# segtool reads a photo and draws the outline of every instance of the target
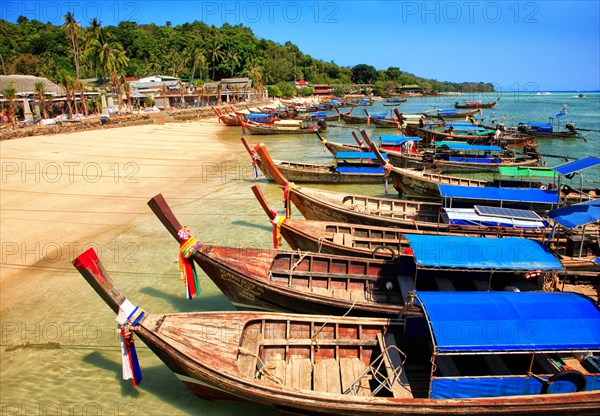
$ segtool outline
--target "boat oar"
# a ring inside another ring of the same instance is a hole
[[[595,129],[591,129],[581,128],[575,127],[574,129],[578,131],[595,132],[600,132],[600,130]]]

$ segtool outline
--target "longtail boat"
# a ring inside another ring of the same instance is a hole
[[[318,138],[325,149],[329,150],[332,155],[336,156],[338,152],[370,152],[370,147],[363,143],[356,145],[349,144],[329,141],[316,132]],[[352,137],[355,137],[354,133]]]
[[[427,118],[435,118],[443,120],[447,119],[451,119],[462,118],[473,116],[481,112],[480,108],[463,111],[457,111],[453,108],[451,109],[440,109],[432,111],[428,111],[424,112]]]
[[[226,115],[222,113],[220,109],[216,108],[213,108],[215,114],[218,118],[218,120],[227,126],[241,126],[242,124],[242,120],[235,114],[228,114]]]
[[[348,257],[318,253],[281,251],[274,249],[243,249],[232,247],[202,245],[194,254],[194,260],[235,306],[242,309],[313,313],[378,317],[395,317],[404,309],[411,290],[449,290],[456,285],[456,290],[504,290],[506,286],[518,287],[522,290],[539,290],[538,281],[529,277],[533,272],[545,275],[540,281],[558,281],[554,275],[564,267],[540,242],[511,237],[495,240],[476,237],[407,235],[409,248],[393,258],[376,259]],[[162,196],[158,195],[149,202],[150,207],[171,234],[180,244],[184,242],[180,236],[182,227]],[[453,250],[457,249],[466,255],[454,258],[455,265],[451,266],[425,258],[426,253],[432,249]],[[475,256],[492,250],[503,252],[502,261],[496,262],[481,258],[467,258],[475,252]],[[548,289],[555,290],[556,284]]]
[[[367,125],[374,125],[380,128],[395,128],[400,130],[401,124],[396,118],[392,117],[391,119],[379,118],[377,116],[373,117],[365,108],[364,111],[367,117]]]
[[[495,101],[490,102],[472,101],[464,101],[463,103],[455,102],[454,107],[460,109],[468,109],[468,108],[472,109],[487,108],[491,108],[495,106],[499,101],[500,97]]]
[[[252,191],[275,229],[285,240],[292,249],[319,253],[371,258],[380,257],[394,257],[411,251],[409,243],[404,234],[423,234],[423,231],[393,227],[382,227],[327,221],[303,220],[288,218],[279,221],[277,212],[270,207],[258,185],[252,185]],[[573,237],[559,238],[559,232],[551,240],[552,253],[559,259],[565,268],[565,273],[559,273],[560,278],[580,285],[600,278],[600,265],[598,261],[599,252],[593,250],[599,243],[594,241],[594,235],[588,233],[583,236],[584,244],[577,246]],[[488,238],[505,237],[506,228],[496,226],[502,219],[488,217],[486,222],[488,226],[481,225],[479,236]],[[548,243],[548,229],[533,229],[521,228],[522,233],[519,237],[524,237]],[[445,232],[436,232],[435,235],[468,235],[458,229]],[[582,209],[575,208],[568,211],[568,217],[590,211]],[[562,217],[565,210],[561,209],[549,212],[548,217]],[[467,210],[450,210],[444,216],[454,216]],[[547,281],[540,282],[541,287],[547,287]],[[535,217],[530,211],[528,217]],[[548,277],[540,275],[540,280]],[[592,220],[583,218],[584,222]],[[469,218],[476,218],[473,214]],[[477,212],[474,208],[472,214]],[[600,202],[595,203],[600,207]],[[574,225],[570,222],[569,227]]]
[[[134,336],[138,336],[194,393],[205,399],[253,401],[297,414],[410,415],[567,414],[593,414],[600,408],[600,369],[598,364],[600,351],[600,309],[589,299],[572,293],[502,292],[415,292],[413,301],[424,313],[399,319],[381,319],[247,312],[224,312],[152,314],[130,302],[115,285],[91,248],[74,260],[74,266],[116,314],[127,354],[123,363],[124,371],[133,368],[134,385],[142,372],[133,362]],[[497,329],[498,337],[489,338],[490,325]],[[533,328],[536,334],[532,339],[528,335]]]
[[[441,125],[426,125],[420,128],[416,125],[410,124],[406,126],[407,135],[420,137],[427,143],[433,143],[437,141],[459,141],[466,142],[470,144],[487,144],[492,142],[495,130],[487,129],[477,126],[472,126],[471,131],[457,132],[451,132],[449,128],[442,123]],[[534,147],[538,145],[533,140],[533,136],[527,135],[509,134],[503,136],[500,140],[508,146],[523,146]]]
[[[499,146],[483,145],[475,145],[457,141],[443,142],[435,142],[432,147],[419,149],[417,145],[422,141],[420,138],[407,136],[381,136],[379,142],[382,149],[386,152],[391,163],[398,167],[425,168],[434,168],[440,170],[444,173],[453,173],[498,172],[499,168],[505,166],[523,167],[538,166],[540,159],[538,153],[534,150],[526,155],[517,157],[513,151]],[[361,134],[365,143],[371,145],[371,141],[364,129]]]
[[[322,132],[326,130],[326,126],[321,120],[315,125],[306,125],[300,122],[300,121],[292,123],[285,121],[281,122],[277,122],[272,124],[265,124],[249,122],[244,122],[242,125],[243,134],[248,135],[267,135],[290,134],[313,134],[317,131]]]
[[[281,161],[276,162],[277,167],[286,177],[295,182],[306,183],[383,183],[384,173],[382,165],[378,162],[377,156],[371,152],[337,152],[336,157],[335,164],[329,165]],[[272,181],[273,179],[265,168],[260,158],[256,157],[256,150],[252,150],[244,136],[241,140],[252,159],[252,163],[258,166],[266,178]]]
[[[264,165],[278,184],[284,188],[284,198],[289,210],[291,201],[305,218],[311,220],[332,221],[368,225],[397,227],[407,230],[411,229],[434,233],[456,231],[471,235],[479,235],[486,227],[493,226],[500,228],[505,228],[506,235],[521,235],[529,233],[537,234],[546,228],[546,224],[538,221],[521,223],[510,218],[503,222],[495,217],[492,224],[487,224],[486,216],[480,217],[478,213],[471,210],[455,215],[456,221],[443,222],[441,204],[428,202],[423,202],[364,196],[331,191],[320,190],[303,186],[297,186],[285,178],[277,169],[265,147],[259,145],[256,150]],[[522,231],[516,224],[523,224],[527,229]],[[462,218],[467,214],[469,219]]]
[[[399,195],[412,195],[421,196],[438,199],[442,199],[442,195],[439,188],[440,185],[447,185],[480,188],[486,187],[495,188],[500,185],[509,186],[514,186],[518,188],[531,187],[532,182],[507,181],[503,183],[498,179],[491,179],[487,180],[448,175],[432,169],[403,168],[397,167],[381,154],[375,143],[370,142],[371,149],[384,167],[387,175],[391,176],[394,188],[398,191]],[[362,134],[365,140],[369,140],[366,134]],[[535,184],[536,189],[540,186],[539,182]],[[517,201],[522,202],[527,201],[527,198]]]
[[[360,116],[352,115],[352,113],[355,107],[354,106],[346,113],[344,113],[340,112],[338,108],[336,108],[336,113],[337,111],[339,117],[347,124],[366,124],[367,122],[367,117],[365,116]]]

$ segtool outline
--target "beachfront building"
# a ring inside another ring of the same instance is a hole
[[[0,75],[0,107],[3,114],[9,105],[9,100],[4,96],[3,91],[9,88],[12,82],[16,97],[13,103],[16,107],[17,118],[27,122],[40,120],[43,112],[40,107],[40,100],[36,91],[36,84],[42,83],[44,91],[45,105],[48,112],[52,114],[59,114],[63,111],[66,100],[66,96],[64,88],[44,77],[40,77],[29,75]]]
[[[327,84],[313,84],[312,86],[314,90],[314,94],[317,95],[328,95],[332,93],[334,89],[333,85]]]

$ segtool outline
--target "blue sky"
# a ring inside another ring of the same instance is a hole
[[[0,6],[0,18],[15,22],[19,15],[55,24],[62,24],[61,16],[71,10],[84,27],[91,18],[98,17],[103,25],[113,25],[122,20],[163,25],[169,20],[175,25],[198,20],[219,26],[226,22],[251,27],[257,36],[283,43],[289,40],[305,52],[316,58],[346,66],[364,63],[383,69],[394,66],[417,75],[442,81],[478,81],[495,83],[497,90],[600,90],[600,2],[596,0],[582,1],[481,1],[475,0],[453,1],[301,1],[260,0],[256,1],[124,1],[114,0],[102,1],[54,0],[17,2],[4,0]]]

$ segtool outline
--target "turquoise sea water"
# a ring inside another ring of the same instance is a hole
[[[68,262],[31,266],[11,293],[11,307],[2,304],[1,415],[92,415],[261,415],[277,413],[273,409],[256,404],[212,403],[197,398],[141,343],[137,343],[144,380],[136,389],[120,379],[120,352],[115,332],[114,315],[92,291]],[[107,249],[102,259],[117,284],[132,302],[151,312],[178,312],[235,310],[229,302],[201,271],[202,296],[190,301],[184,298],[183,289],[178,279],[177,245],[144,203],[156,193],[162,192],[181,221],[189,226],[196,237],[206,243],[240,247],[271,247],[271,226],[250,191],[253,180],[248,156],[240,142],[240,128],[223,128],[217,139],[231,150],[226,159],[198,162],[180,170],[186,182],[176,187],[165,186],[164,178],[155,178],[157,185],[154,194],[139,197],[139,215],[119,228],[117,237],[98,236],[96,244]],[[507,123],[523,121],[545,122],[566,104],[568,115],[562,117],[561,126],[572,120],[580,128],[600,130],[600,94],[587,92],[585,98],[575,98],[576,93],[554,93],[542,96],[528,94],[492,93],[484,96],[416,98],[400,105],[401,112],[410,113],[437,108],[450,108],[456,99],[491,101],[501,96],[500,103],[493,109],[484,110],[484,116],[506,117]],[[250,137],[251,143],[264,142],[275,159],[329,163],[333,160],[314,136]],[[600,156],[600,132],[586,133],[587,142],[578,139],[554,140],[541,139],[540,152],[576,157]],[[258,182],[273,207],[282,212],[282,193],[278,187],[260,178]],[[353,143],[349,127],[331,127],[327,134],[327,140]],[[383,185],[353,185],[341,188],[355,193],[383,196]],[[178,129],[176,124],[166,135],[159,129],[148,138],[147,146],[172,140]],[[599,187],[600,171],[596,169],[583,173],[589,185]],[[394,134],[393,130],[369,129],[373,135]],[[390,111],[379,102],[368,111]],[[179,164],[166,158],[148,163]],[[140,163],[140,176],[148,180],[153,179],[144,175],[144,164]],[[548,166],[563,162],[557,159],[547,159]],[[97,214],[94,220],[102,222],[102,214]],[[126,249],[118,255],[116,248]],[[340,189],[323,185],[327,189]]]

